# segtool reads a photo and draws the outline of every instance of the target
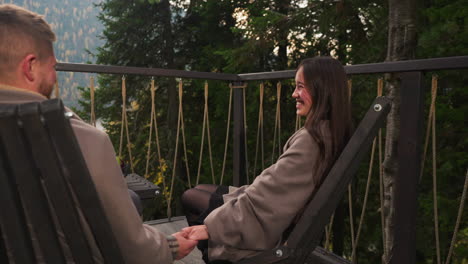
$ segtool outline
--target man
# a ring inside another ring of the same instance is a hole
[[[143,224],[129,196],[125,182],[115,158],[115,152],[107,135],[82,121],[78,116],[74,115],[71,123],[100,199],[126,263],[170,263],[175,259],[180,259],[189,253],[196,245],[196,241],[186,239],[177,233],[167,237],[150,226]],[[48,99],[56,82],[55,59],[52,44],[55,40],[55,35],[42,17],[37,14],[13,5],[0,5],[0,103],[11,103],[15,104],[42,101]],[[93,256],[97,262],[102,262],[101,254],[97,253]],[[97,252],[95,245],[92,252]],[[89,243],[94,246],[93,241]]]

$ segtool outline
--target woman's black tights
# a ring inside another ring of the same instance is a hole
[[[203,224],[203,219],[200,219],[200,216],[209,208],[211,195],[215,192],[219,185],[209,184],[201,184],[184,192],[182,196],[182,203],[184,210],[189,226],[195,225],[199,225]]]
[[[201,184],[184,192],[182,196],[182,203],[187,220],[189,226],[198,225],[203,225],[204,218],[210,213],[208,210],[212,210],[215,208],[210,208],[210,204],[212,199],[212,195],[216,192],[219,186],[212,184]],[[205,263],[210,263],[208,256],[208,240],[203,240],[198,243],[197,247],[202,253],[202,257]]]

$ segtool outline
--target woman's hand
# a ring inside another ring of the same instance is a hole
[[[197,245],[198,241],[188,239],[180,232],[179,232],[172,234],[177,240],[179,245],[178,252],[176,259],[178,260],[183,258],[189,254],[194,248]]]
[[[195,226],[187,227],[182,229],[180,232],[185,238],[192,240],[198,240],[196,241],[203,240],[207,240],[209,237],[208,231],[206,225],[197,225]]]

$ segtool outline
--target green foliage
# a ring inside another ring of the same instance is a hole
[[[419,44],[421,48],[417,50],[417,54],[422,57],[460,56],[468,54],[468,22],[466,19],[468,16],[468,10],[466,7],[467,2],[464,0],[451,1],[447,0],[427,1],[427,8],[421,11],[422,18]]]
[[[452,237],[463,184],[468,164],[467,141],[468,130],[466,126],[466,114],[468,110],[466,103],[468,99],[468,74],[467,70],[434,72],[439,78],[436,107],[437,155],[437,196],[439,212],[439,228],[442,259],[446,258]],[[468,33],[466,17],[467,17],[466,1],[454,1],[439,0],[426,2],[426,8],[421,10],[420,15],[419,47],[416,54],[421,58],[457,56],[468,54]],[[433,207],[432,152],[430,147],[420,188],[418,220],[419,221],[417,233],[418,243],[418,254],[421,258],[421,262],[430,263],[435,256],[435,231],[433,217]],[[466,251],[461,249],[459,245],[467,245],[466,226],[468,222],[468,217],[465,213],[462,219],[461,228],[458,234],[458,244],[454,252],[453,263],[465,263],[468,259]],[[426,105],[430,105],[430,96],[428,91]],[[428,75],[427,80],[427,87],[431,87]]]
[[[467,70],[455,71],[437,72],[439,79],[439,85],[436,104],[436,148],[437,158],[436,162],[437,186],[437,196],[439,215],[439,228],[441,249],[443,258],[447,256],[455,225],[464,180],[468,162],[467,143],[468,128],[463,125],[466,121],[466,114],[468,109],[465,103],[468,99],[467,80]],[[423,245],[423,241],[431,241],[435,245],[435,233],[433,210],[433,169],[432,152],[430,143],[420,187],[419,204],[420,225],[418,225],[417,236],[421,243],[418,243],[418,250],[429,259],[435,255],[435,246],[428,247]],[[454,258],[454,263],[461,263],[466,256],[459,255]],[[466,225],[468,218],[465,213],[462,219],[461,229]],[[459,239],[463,237],[463,229],[459,231]],[[430,87],[430,81],[427,77],[427,86]],[[429,94],[426,103],[430,104]]]

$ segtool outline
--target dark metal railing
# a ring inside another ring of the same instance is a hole
[[[296,70],[292,70],[238,74],[203,72],[179,70],[156,68],[150,68],[103,65],[88,64],[68,63],[59,63],[55,66],[57,71],[72,72],[82,72],[108,74],[128,74],[152,76],[172,77],[213,80],[238,81],[268,80],[275,79],[287,79],[294,78]],[[365,74],[388,73],[399,72],[444,70],[468,68],[468,56],[458,56],[456,57],[450,57],[426,59],[402,61],[351,65],[347,65],[344,67],[347,74]]]
[[[406,264],[415,263],[416,241],[416,221],[418,180],[420,168],[422,124],[424,108],[424,100],[425,92],[422,79],[424,72],[440,70],[468,69],[468,56],[451,57],[367,64],[344,66],[347,74],[354,75],[361,74],[398,73],[401,81],[400,130],[398,150],[399,156],[399,170],[394,184],[395,212],[394,238],[396,242],[393,251],[393,257],[390,263],[395,264]],[[154,76],[190,78],[196,79],[219,80],[234,82],[234,86],[242,86],[244,82],[251,81],[294,78],[296,70],[239,74],[213,73],[151,68],[126,67],[85,64],[58,63],[56,67],[57,71],[87,72],[111,74],[132,74]],[[233,162],[233,184],[237,186],[246,184],[245,165],[245,143],[242,89],[234,89],[233,118],[234,127]]]
[[[57,71],[72,72],[76,72],[97,73],[101,74],[140,75],[151,76],[170,77],[174,77],[195,79],[218,80],[233,81],[238,79],[238,75],[236,74],[219,73],[203,72],[179,70],[156,68],[129,67],[125,66],[98,65],[94,64],[65,63],[57,63],[56,68]]]

